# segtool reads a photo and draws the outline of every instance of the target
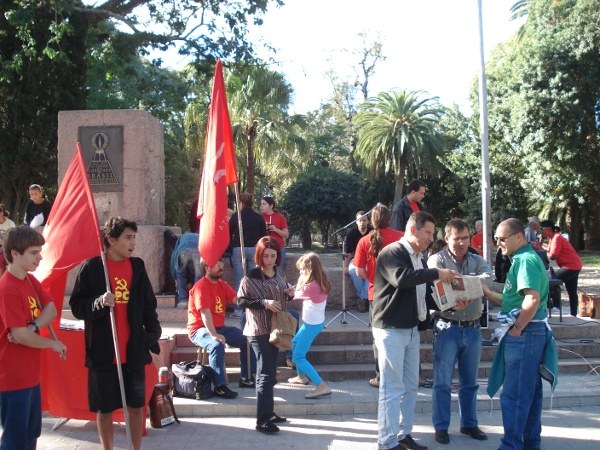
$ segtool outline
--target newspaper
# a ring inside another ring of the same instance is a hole
[[[472,276],[464,275],[453,279],[452,283],[445,283],[439,280],[434,281],[433,286],[433,297],[439,309],[444,311],[455,306],[457,299],[464,299],[473,300],[484,296],[480,276]]]

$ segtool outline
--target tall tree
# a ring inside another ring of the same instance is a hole
[[[508,125],[502,130],[504,141],[516,150],[527,171],[522,181],[536,204],[539,211],[547,211],[553,219],[562,219],[567,226],[573,244],[578,245],[582,222],[587,233],[589,248],[600,248],[600,175],[596,169],[600,162],[598,106],[600,99],[600,13],[596,0],[528,0],[527,30],[522,40],[503,58],[495,61],[496,69],[513,75],[489,80],[492,88],[491,103],[505,105],[501,109],[502,120]],[[490,106],[490,117],[496,114]]]
[[[257,65],[242,69],[241,75],[234,74],[226,80],[230,95],[229,99],[231,120],[238,153],[243,152],[245,159],[245,190],[254,194],[257,163],[264,175],[271,175],[280,171],[293,170],[296,166],[297,158],[301,156],[306,144],[301,136],[301,128],[304,123],[304,117],[300,115],[289,115],[288,110],[293,90],[281,74]]]
[[[438,170],[439,164],[436,158],[443,147],[443,138],[438,129],[438,123],[444,111],[435,98],[422,98],[423,91],[403,91],[383,92],[360,106],[360,111],[354,120],[359,132],[357,155],[369,169],[376,173],[392,174],[395,181],[394,203],[401,199],[404,180],[409,164],[413,164],[418,175],[424,169],[434,172]]]
[[[237,61],[253,61],[253,48],[247,38],[247,29],[250,22],[261,25],[262,15],[270,4],[281,5],[281,0],[247,0],[243,1],[223,0],[165,0],[161,2],[150,0],[112,0],[85,5],[81,0],[7,0],[0,3],[0,125],[0,196],[14,211],[22,208],[27,192],[27,185],[34,181],[44,184],[52,190],[56,181],[57,114],[61,110],[86,109],[87,54],[102,45],[110,46],[122,54],[147,55],[150,49],[163,50],[176,45],[181,54],[190,57],[200,71],[210,72],[216,58],[232,57]],[[120,25],[110,30],[108,22]],[[158,66],[162,62],[158,59],[152,62]]]

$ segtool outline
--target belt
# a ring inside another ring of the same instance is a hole
[[[480,320],[467,321],[463,321],[457,320],[447,319],[440,317],[439,316],[439,320],[441,320],[447,323],[461,327],[472,327],[480,324]]]

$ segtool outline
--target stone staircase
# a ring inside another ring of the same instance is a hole
[[[308,358],[325,380],[332,381],[357,380],[366,380],[374,375],[374,365],[371,329],[347,314],[338,317],[331,321],[339,311],[328,308],[326,314],[328,326],[316,339],[308,354]],[[585,374],[600,364],[600,321],[592,319],[582,319],[564,315],[561,323],[555,310],[553,317],[549,319],[558,345],[559,371],[564,374]],[[174,295],[158,295],[158,311],[163,331],[161,342],[161,355],[155,362],[169,367],[173,363],[195,360],[197,355],[197,347],[189,340],[186,328],[187,310],[175,308]],[[429,330],[421,333],[421,346],[422,378],[432,378],[432,334]],[[232,348],[226,348],[226,365],[230,383],[239,379],[239,350]],[[479,378],[487,378],[496,346],[482,346]],[[285,366],[285,354],[280,351],[278,365],[278,380],[284,381],[296,373]],[[239,327],[239,319],[227,317],[226,325]],[[351,311],[357,317],[368,323],[368,314]],[[489,339],[493,329],[482,329],[483,339]],[[63,317],[72,318],[68,305],[63,312]],[[495,322],[490,322],[491,327],[497,326]],[[340,323],[343,318],[347,324]]]
[[[347,314],[338,317],[317,337],[307,356],[325,380],[332,381],[367,379],[374,375],[374,365],[371,329]],[[579,319],[564,314],[562,323],[556,311],[549,320],[556,338],[559,350],[559,371],[565,374],[584,374],[600,364],[600,321],[589,319]],[[163,336],[170,344],[170,355],[162,355],[167,365],[183,361],[190,361],[196,358],[197,347],[189,340],[185,327],[187,315],[185,310],[175,308],[173,296],[159,296],[159,316],[164,329]],[[421,347],[422,377],[432,378],[432,331],[421,332]],[[239,374],[239,350],[227,348],[226,353],[226,365],[230,381],[237,381]],[[478,376],[482,378],[487,377],[496,346],[483,346]],[[286,367],[284,353],[280,352],[278,364],[278,380],[283,381],[295,373]],[[327,310],[327,324],[340,311],[336,310]],[[227,317],[226,324],[232,326],[239,326],[238,319]],[[364,321],[368,323],[368,313],[351,312]],[[482,329],[483,339],[489,339],[493,329]],[[493,328],[498,322],[489,322]],[[347,324],[339,323],[343,317]]]

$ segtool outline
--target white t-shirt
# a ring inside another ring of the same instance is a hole
[[[315,281],[311,281],[295,291],[294,300],[298,299],[303,300],[302,318],[303,322],[309,325],[317,325],[323,323],[325,320],[325,310],[327,298],[327,294],[322,291],[320,285]]]

